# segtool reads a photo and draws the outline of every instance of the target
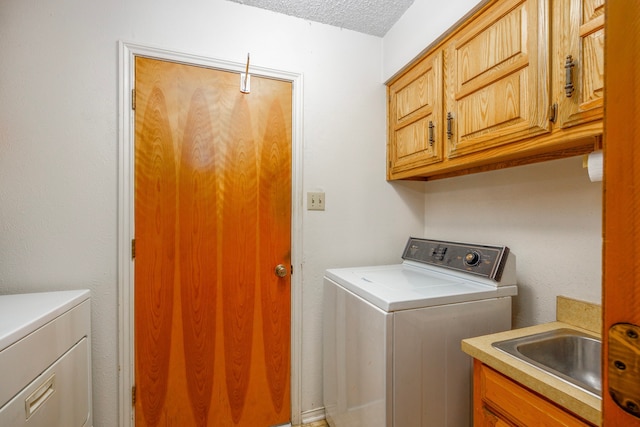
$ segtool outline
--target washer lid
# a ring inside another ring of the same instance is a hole
[[[326,270],[326,277],[385,311],[389,312],[480,300],[499,297],[517,295],[517,289],[515,285],[495,286],[470,278],[468,274],[446,274],[433,268],[426,268],[418,266],[405,260],[404,264],[380,266],[333,269]]]

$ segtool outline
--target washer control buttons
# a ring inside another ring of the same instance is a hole
[[[431,254],[434,259],[438,261],[443,261],[448,248],[439,246],[435,248],[434,247]]]

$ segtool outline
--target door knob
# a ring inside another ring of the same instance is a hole
[[[279,277],[284,277],[288,274],[287,269],[284,265],[280,264],[275,267],[275,274]]]

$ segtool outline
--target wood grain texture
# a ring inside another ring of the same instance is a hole
[[[603,113],[604,85],[604,0],[559,0],[554,5],[554,42],[556,43],[553,72],[554,80],[554,94],[555,100],[558,104],[558,117],[555,126],[566,129],[592,121],[602,119]],[[571,71],[574,87],[574,91],[571,97],[567,97],[565,93],[566,75],[565,62],[569,54],[572,58],[575,65]]]
[[[640,326],[624,323],[619,323],[610,327],[608,331],[608,388],[610,397],[620,406],[636,417],[640,416],[640,409],[637,405],[640,399]]]
[[[424,107],[429,106],[434,109],[435,92],[434,79],[435,70],[431,66],[422,73],[418,74],[417,78],[411,82],[406,86],[399,89],[396,94],[397,99],[396,103],[397,107],[395,113],[398,121],[402,121],[410,114],[415,112]]]
[[[214,376],[216,321],[215,315],[217,284],[217,202],[215,153],[216,133],[213,128],[215,112],[211,112],[203,90],[196,90],[191,99],[183,136],[179,170],[180,179],[178,209],[180,221],[180,285],[182,308],[182,322],[187,385],[191,406],[197,425],[206,426],[208,422]]]
[[[585,18],[585,21],[591,21],[595,19],[603,16],[605,12],[605,0],[582,0],[582,14]]]
[[[526,122],[528,109],[522,102],[524,96],[523,91],[527,91],[528,70],[521,70],[465,97],[458,102],[458,138],[462,141],[491,132],[495,126],[518,125]]]
[[[136,238],[139,243],[135,261],[136,379],[138,402],[135,407],[136,426],[225,427],[252,427],[284,424],[290,420],[290,277],[276,280],[275,264],[290,265],[291,193],[291,143],[292,83],[252,76],[252,93],[240,94],[238,74],[146,58],[136,58]]]
[[[474,425],[478,426],[511,425],[525,426],[592,427],[592,424],[566,411],[552,402],[483,364],[475,359],[474,364],[474,406],[474,416],[480,419],[474,419]],[[505,424],[500,424],[500,420]]]
[[[261,258],[260,271],[264,272],[263,277],[261,297],[263,335],[272,338],[264,341],[264,362],[268,380],[270,396],[274,409],[285,420],[290,411],[288,396],[290,384],[290,334],[288,333],[291,317],[289,306],[285,303],[290,297],[291,276],[280,277],[270,273],[276,265],[282,264],[289,270],[291,263],[290,245],[291,237],[291,207],[290,203],[291,185],[291,158],[285,114],[279,102],[273,102],[269,109],[261,153],[259,184],[259,214],[260,218],[259,253],[269,254]]]
[[[444,130],[442,117],[443,97],[442,52],[436,52],[423,59],[397,81],[388,88],[389,105],[388,158],[389,156],[388,175],[392,176],[401,171],[410,170],[417,166],[441,162]],[[429,141],[429,128],[432,124],[433,141]]]
[[[175,270],[176,212],[176,181],[173,142],[165,98],[157,87],[153,87],[146,103],[145,114],[136,121],[136,148],[135,199],[136,245],[138,260],[135,272],[136,293],[135,304],[135,336],[138,343],[136,347],[136,384],[148,391],[140,396],[140,404],[146,425],[151,426],[159,425],[164,404],[167,397],[173,306]]]
[[[528,51],[527,38],[522,36],[527,27],[527,11],[520,2],[505,2],[496,5],[490,14],[485,15],[490,18],[471,27],[481,31],[467,31],[462,33],[457,40],[455,52],[456,80],[456,91],[460,97],[467,94],[469,90],[464,90],[465,86],[478,79],[486,79],[472,86],[483,86],[488,81],[495,81],[496,77],[487,76],[487,73],[495,75],[507,74],[528,64]]]
[[[446,158],[460,157],[501,145],[507,145],[522,139],[550,132],[551,128],[547,118],[550,94],[549,67],[550,13],[547,0],[507,0],[498,2],[453,38],[450,47],[449,62],[444,69],[452,74],[453,86],[447,90],[446,110],[453,113],[453,137],[447,140]]]
[[[603,326],[604,364],[614,363],[608,344],[609,329],[620,322],[640,325],[640,258],[634,255],[640,251],[640,152],[640,119],[640,67],[636,64],[640,50],[640,2],[621,0],[607,0],[606,4],[605,99],[604,175],[603,186],[604,190],[603,315]],[[603,426],[640,427],[640,420],[615,404],[608,391],[609,387],[609,369],[603,369],[604,376],[603,389]]]
[[[236,123],[226,126],[230,131],[227,156],[224,161],[224,190],[222,245],[222,263],[224,351],[225,357],[226,385],[233,421],[238,424],[244,411],[248,388],[253,347],[253,329],[254,325],[258,243],[257,238],[257,224],[258,220],[257,203],[258,179],[255,146],[251,132],[250,115],[245,98],[237,97],[230,119]]]

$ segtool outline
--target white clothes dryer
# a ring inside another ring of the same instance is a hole
[[[324,402],[327,421],[331,427],[466,427],[472,425],[472,359],[460,350],[462,339],[511,329],[511,299],[517,292],[515,273],[515,257],[506,246],[480,245],[414,238],[409,238],[402,257],[404,261],[398,265],[329,269],[324,276],[324,330],[323,334]]]
[[[91,311],[90,293],[87,289],[0,296],[0,376],[2,383],[0,390],[0,426],[23,427],[89,427],[93,426],[91,388]]]

